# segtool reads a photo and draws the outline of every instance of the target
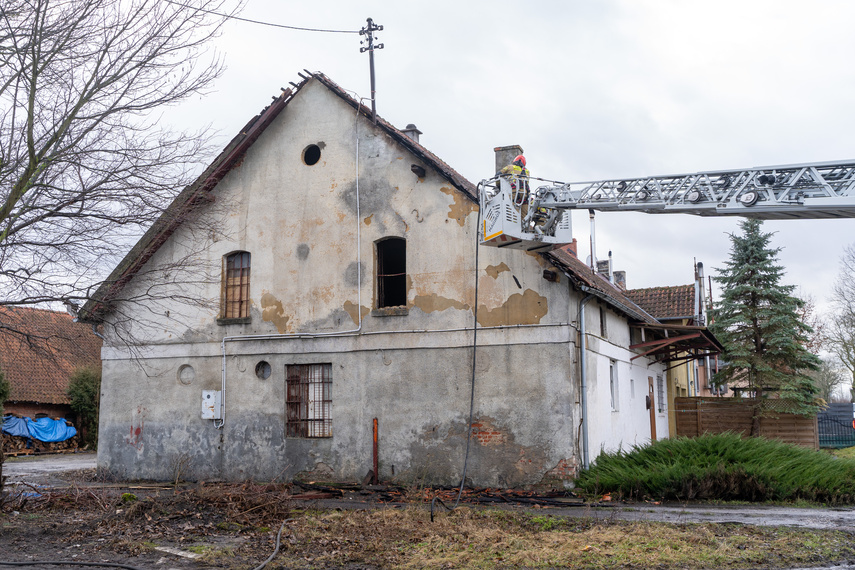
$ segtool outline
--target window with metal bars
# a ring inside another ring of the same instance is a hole
[[[406,306],[406,240],[401,238],[387,238],[376,243],[377,261],[377,308]]]
[[[286,365],[286,437],[301,438],[332,437],[331,398],[331,364]]]
[[[225,265],[223,291],[223,308],[222,315],[224,319],[243,318],[249,317],[250,256],[249,252],[242,251],[227,255],[225,259]]]

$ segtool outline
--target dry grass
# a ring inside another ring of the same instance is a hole
[[[63,545],[74,545],[79,560],[115,560],[151,568],[164,556],[153,549],[157,546],[169,546],[204,554],[205,565],[232,570],[249,570],[270,554],[281,522],[287,518],[280,551],[268,568],[404,568],[686,568],[743,568],[809,566],[816,563],[855,559],[855,543],[850,535],[834,531],[814,531],[726,524],[674,524],[596,519],[594,512],[580,518],[555,516],[550,509],[487,509],[463,506],[452,512],[440,511],[432,522],[427,504],[416,501],[401,508],[378,504],[366,510],[306,509],[306,503],[289,499],[287,485],[210,485],[150,492],[139,496],[117,490],[77,488],[51,493],[19,505],[20,514],[0,513],[0,551],[14,560],[33,555],[47,560],[67,556]]]
[[[839,449],[833,450],[829,450],[833,455],[838,457],[855,460],[855,447],[850,447],[846,448]]]
[[[287,528],[287,546],[277,561],[289,568],[321,567],[357,563],[386,568],[613,568],[620,567],[707,568],[715,567],[748,568],[761,564],[790,565],[842,559],[855,555],[850,536],[843,533],[787,530],[729,525],[679,525],[534,516],[517,512],[472,510],[464,508],[430,522],[429,513],[420,507],[357,512],[304,513]]]

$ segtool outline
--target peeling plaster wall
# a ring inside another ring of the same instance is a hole
[[[269,479],[312,472],[321,465],[330,466],[337,478],[360,480],[372,466],[372,418],[379,418],[381,477],[452,485],[459,481],[466,441],[472,348],[446,346],[445,339],[431,338],[434,348],[391,347],[358,349],[359,341],[335,351],[332,339],[291,339],[242,343],[227,360],[226,421],[223,430],[200,418],[201,390],[219,389],[219,357],[148,359],[149,373],[158,373],[145,381],[140,371],[121,393],[111,390],[104,394],[98,466],[123,477],[169,479],[183,458],[188,478]],[[478,348],[475,423],[490,428],[475,432],[469,462],[469,476],[475,485],[522,485],[538,482],[564,459],[576,455],[575,425],[578,421],[575,392],[569,370],[573,365],[569,346],[559,337],[533,346],[521,336],[511,345],[496,345],[498,335],[486,335],[485,346]],[[285,368],[287,364],[322,362],[332,364],[333,438],[285,439]],[[272,375],[263,381],[255,375],[255,365],[263,359],[271,364]],[[182,383],[178,368],[190,362],[197,373],[189,384]],[[105,372],[112,380],[117,366],[127,380],[131,371],[120,361],[111,361]]]
[[[158,281],[166,293],[156,308],[119,302],[106,329],[98,467],[123,477],[171,479],[177,467],[186,466],[186,478],[267,479],[310,473],[329,478],[361,479],[371,466],[372,419],[380,424],[380,476],[455,485],[462,473],[471,375],[477,205],[445,180],[354,111],[318,82],[311,82],[301,90],[214,191],[215,200],[199,217],[217,230],[200,241],[200,232],[189,225],[175,233],[147,264],[144,272],[156,277],[160,264],[187,257],[197,261],[199,270],[178,272]],[[567,281],[547,282],[540,275],[549,266],[540,256],[483,247],[480,252],[478,314],[479,325],[476,385],[475,432],[468,471],[472,485],[525,485],[547,480],[570,481],[579,461],[579,407],[575,313],[580,296],[568,293]],[[285,438],[285,366],[302,364],[331,363],[333,438]],[[389,237],[403,237],[407,244],[407,305],[404,311],[375,311],[375,241]],[[223,255],[242,250],[251,252],[250,324],[218,325]],[[202,390],[220,390],[223,365],[221,340],[226,336],[224,428],[201,418]],[[130,330],[145,342],[133,355],[118,339]],[[313,143],[322,151],[317,165],[304,165],[301,153]],[[271,377],[259,380],[254,369],[262,359],[271,365]],[[140,276],[125,289],[130,297],[150,285]],[[233,336],[308,335],[239,341]],[[419,179],[411,170],[412,163],[427,167],[427,174]]]

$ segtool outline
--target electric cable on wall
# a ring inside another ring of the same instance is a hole
[[[437,502],[450,511],[456,509],[460,501],[465,483],[468,466],[468,460],[470,448],[474,410],[474,400],[476,369],[477,341],[478,319],[477,315],[478,311],[479,276],[480,228],[478,224],[475,234],[475,257],[474,284],[473,329],[470,400],[466,445],[463,468],[460,487],[454,505],[451,507],[446,506],[438,497],[434,497],[431,503],[431,521],[434,521],[434,507]]]

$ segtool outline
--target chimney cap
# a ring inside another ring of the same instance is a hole
[[[403,132],[412,131],[414,131],[419,134],[423,134],[423,132],[418,129],[415,124],[409,123],[403,130]]]

